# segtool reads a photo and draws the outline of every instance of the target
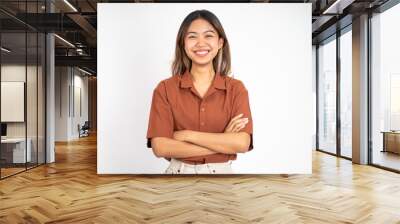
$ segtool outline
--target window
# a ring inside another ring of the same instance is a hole
[[[336,153],[336,83],[336,40],[334,39],[325,44],[319,45],[318,52],[318,112],[318,149],[324,151],[332,153]]]
[[[372,152],[371,154],[372,164],[396,170],[400,170],[400,131],[400,93],[400,64],[398,60],[400,57],[400,34],[397,27],[400,22],[400,5],[397,5],[379,14],[374,14],[371,20],[372,47],[371,52],[372,65],[371,78],[371,122]]]
[[[352,36],[351,27],[350,25],[348,32],[343,33],[340,37],[340,123],[340,144],[341,142],[340,152],[341,156],[352,158]]]

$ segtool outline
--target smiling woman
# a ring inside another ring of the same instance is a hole
[[[229,44],[223,28],[217,17],[208,10],[198,10],[189,14],[181,24],[176,41],[175,57],[172,67],[173,76],[160,82],[153,92],[152,102],[147,136],[148,140],[148,147],[152,147],[154,154],[158,157],[163,157],[171,162],[165,173],[170,174],[232,174],[231,162],[236,159],[236,154],[246,152],[253,148],[252,139],[252,131],[253,127],[247,90],[241,81],[230,77],[230,55]]]

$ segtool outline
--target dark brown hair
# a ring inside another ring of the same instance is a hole
[[[213,65],[215,72],[221,75],[229,75],[231,71],[231,61],[229,43],[226,36],[225,32],[218,18],[211,12],[207,10],[196,10],[187,15],[183,21],[179,29],[176,40],[175,58],[172,65],[172,75],[178,75],[182,74],[187,70],[191,70],[191,60],[186,54],[184,47],[184,42],[185,36],[189,27],[194,20],[199,19],[203,19],[210,23],[218,33],[219,38],[222,38],[224,42],[223,47],[219,50],[217,55],[213,60]]]

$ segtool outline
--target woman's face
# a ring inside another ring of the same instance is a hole
[[[210,23],[203,19],[196,19],[190,25],[184,39],[185,46],[185,51],[187,55],[191,60],[193,65],[198,65],[202,66],[207,65],[212,65],[212,61],[217,54],[219,49],[223,46],[223,39],[219,37],[218,33],[215,29]]]

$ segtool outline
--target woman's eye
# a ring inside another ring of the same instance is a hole
[[[196,37],[194,36],[188,36],[189,39],[194,39]]]

